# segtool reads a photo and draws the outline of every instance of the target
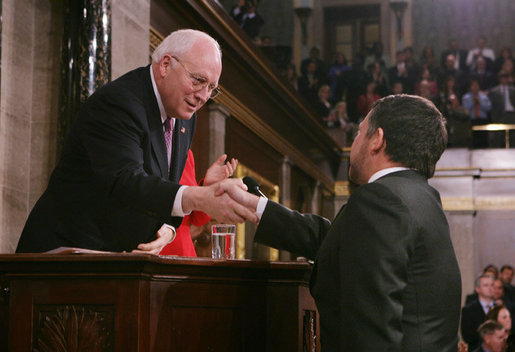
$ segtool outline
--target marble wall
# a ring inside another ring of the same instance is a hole
[[[3,24],[2,30],[0,134],[0,253],[9,253],[14,251],[20,234],[29,212],[47,185],[49,176],[56,164],[56,146],[57,120],[59,112],[60,50],[62,35],[64,2],[60,0],[3,0],[2,5]],[[131,69],[149,63],[149,42],[150,0],[112,0],[112,78],[116,78]]]
[[[13,252],[28,213],[46,185],[50,172],[55,164],[56,146],[56,123],[58,114],[59,80],[59,55],[62,19],[61,13],[62,3],[58,1],[4,0],[2,6],[3,23],[2,34],[2,56],[0,128],[0,222],[2,226],[0,232],[0,252]]]
[[[437,171],[434,178],[430,180],[430,184],[440,192],[444,209],[450,226],[452,239],[457,256],[462,276],[463,290],[464,295],[473,291],[475,278],[487,264],[493,264],[499,266],[506,264],[515,265],[513,254],[515,249],[515,152],[511,149],[472,150],[462,149],[449,149],[444,154],[437,165]]]

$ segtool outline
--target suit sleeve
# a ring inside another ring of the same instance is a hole
[[[315,259],[318,250],[330,226],[330,221],[322,217],[311,214],[302,214],[269,200],[266,207],[256,232],[255,241],[272,247],[292,252],[303,256],[309,259]]]
[[[340,237],[340,254],[339,258],[340,282],[340,315],[342,319],[340,326],[340,345],[342,351],[400,351],[403,334],[401,326],[403,310],[402,294],[407,282],[407,272],[410,253],[409,237],[413,230],[413,226],[409,211],[395,195],[383,185],[372,183],[357,189],[350,198],[342,217],[332,226],[343,226],[346,235]]]

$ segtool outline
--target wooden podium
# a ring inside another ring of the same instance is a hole
[[[111,254],[22,254],[0,255],[0,350],[11,351],[182,351],[320,351],[318,314],[308,288],[310,269],[309,264],[300,262],[274,262],[239,260],[223,260],[115,253]]]

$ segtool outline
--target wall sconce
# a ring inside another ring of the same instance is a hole
[[[301,25],[302,35],[302,42],[305,46],[307,43],[308,36],[307,29],[307,23],[310,16],[312,12],[313,6],[313,0],[294,0],[293,8],[294,6],[294,11],[298,17]]]
[[[391,9],[393,10],[396,17],[397,25],[397,32],[398,38],[400,41],[403,37],[403,25],[402,25],[404,13],[408,5],[408,0],[391,0],[389,4]]]

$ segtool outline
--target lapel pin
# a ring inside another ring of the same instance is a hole
[[[186,130],[185,127],[182,127],[180,130],[181,133],[185,133]]]

